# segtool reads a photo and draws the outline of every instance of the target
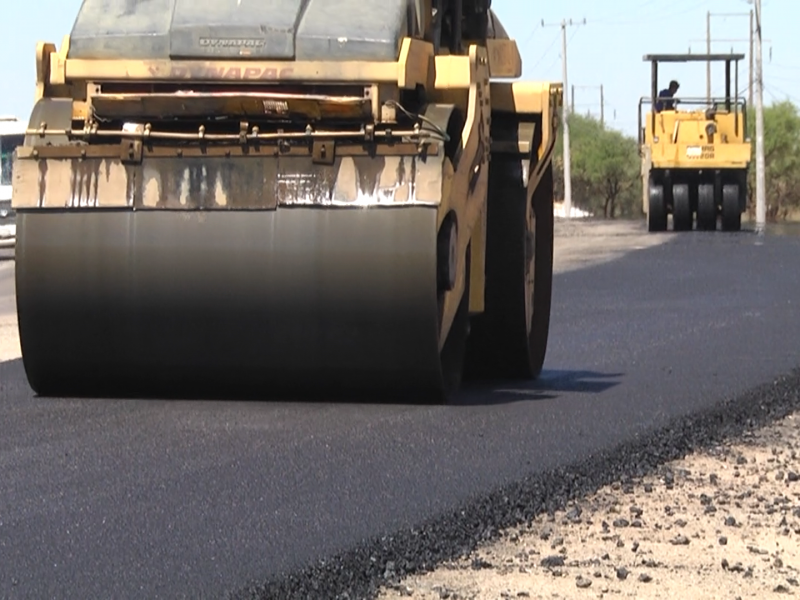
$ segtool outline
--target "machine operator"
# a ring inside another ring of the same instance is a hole
[[[675,110],[676,101],[672,99],[680,86],[678,82],[674,80],[669,83],[669,87],[659,92],[658,96],[659,100],[656,102],[655,107],[656,112],[660,112],[664,110]]]

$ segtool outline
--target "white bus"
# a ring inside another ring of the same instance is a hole
[[[12,189],[12,172],[14,152],[16,148],[22,144],[27,123],[10,116],[0,116],[0,247],[3,241],[8,241],[15,235],[15,214],[11,207]]]

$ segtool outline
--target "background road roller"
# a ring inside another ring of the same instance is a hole
[[[562,84],[521,82],[521,57],[486,0],[215,0],[84,0],[71,32],[60,48],[45,42],[36,47],[37,99],[15,167],[13,199],[19,217],[16,262],[18,320],[24,366],[32,389],[43,395],[106,396],[249,396],[388,393],[443,399],[457,389],[464,375],[480,378],[533,378],[541,371],[547,345],[552,279],[553,219],[552,159]]]
[[[668,226],[668,214],[672,214],[673,231],[692,231],[696,215],[697,230],[716,230],[719,215],[723,231],[738,231],[741,227],[741,215],[746,210],[747,188],[747,173],[751,157],[751,144],[746,138],[746,102],[732,88],[738,91],[738,61],[745,57],[738,54],[660,54],[643,57],[652,65],[651,96],[639,100],[639,143],[642,160],[643,206],[650,232],[665,231]],[[702,99],[677,96],[674,107],[658,111],[658,63],[724,62],[725,68],[725,98]],[[651,108],[643,115],[643,105]],[[732,65],[735,71],[732,83]]]

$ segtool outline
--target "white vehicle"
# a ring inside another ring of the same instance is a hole
[[[5,246],[4,242],[11,242],[15,235],[15,216],[11,206],[12,190],[12,173],[14,152],[16,148],[22,144],[27,123],[10,116],[0,116],[0,247]]]

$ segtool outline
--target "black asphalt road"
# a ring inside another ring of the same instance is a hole
[[[363,540],[409,526],[529,474],[578,461],[667,422],[670,418],[701,410],[800,366],[800,237],[690,233],[659,247],[638,251],[616,262],[556,276],[551,339],[544,377],[532,386],[499,386],[491,391],[467,390],[455,405],[444,407],[370,405],[71,400],[32,397],[20,361],[0,364],[0,598],[136,598],[213,597],[347,549]]]

